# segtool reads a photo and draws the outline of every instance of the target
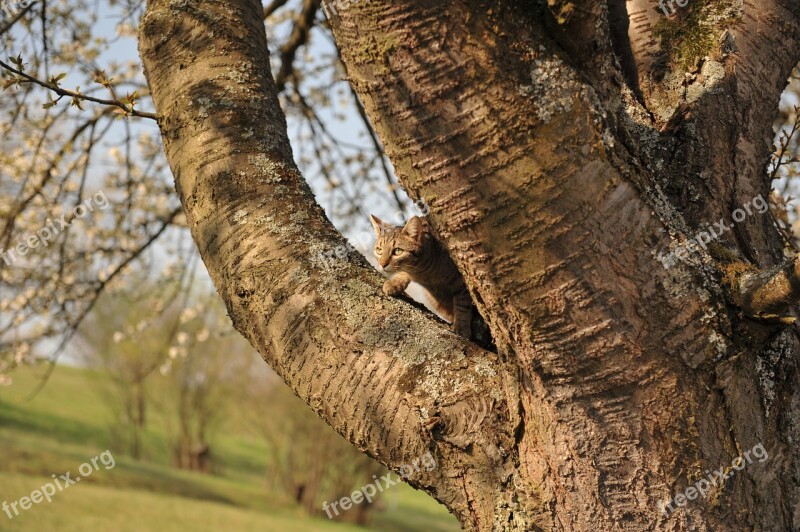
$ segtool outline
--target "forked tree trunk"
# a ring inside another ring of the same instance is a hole
[[[141,28],[140,46],[167,153],[193,237],[234,323],[298,395],[353,444],[395,470],[431,450],[439,466],[410,480],[448,507],[468,530],[800,530],[800,410],[798,328],[768,314],[789,315],[783,303],[796,299],[798,279],[792,264],[780,272],[781,244],[768,213],[752,212],[708,247],[681,254],[669,270],[658,261],[696,231],[721,220],[728,227],[733,211],[770,191],[764,168],[770,152],[771,123],[783,85],[800,54],[800,4],[790,1],[698,0],[666,20],[654,0],[576,0],[520,1],[334,0],[323,4],[352,80],[408,192],[432,206],[431,218],[462,272],[498,344],[497,356],[456,337],[415,307],[381,295],[381,279],[353,249],[333,266],[318,259],[345,242],[327,220],[295,166],[270,72],[260,4],[254,0],[150,0]],[[721,468],[730,477],[705,489],[705,497],[686,489]],[[751,463],[732,471],[732,459],[750,450]],[[760,443],[769,459],[751,460]],[[659,504],[674,498],[673,512]]]

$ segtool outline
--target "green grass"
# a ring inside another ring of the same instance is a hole
[[[13,502],[51,481],[51,474],[59,475],[69,471],[75,476],[80,465],[110,448],[116,463],[112,469],[101,468],[80,482],[56,494],[51,503],[41,502],[11,519],[0,511],[0,530],[19,531],[61,530],[170,531],[240,530],[279,531],[337,531],[380,530],[392,532],[419,530],[448,532],[460,530],[456,520],[427,495],[404,485],[395,487],[385,493],[367,528],[311,517],[280,493],[267,492],[265,474],[265,445],[243,430],[243,420],[231,417],[211,445],[220,466],[214,475],[203,475],[170,468],[163,420],[154,407],[143,442],[144,458],[138,462],[116,448],[109,428],[111,416],[102,388],[105,376],[95,372],[59,366],[55,370],[47,385],[31,402],[24,401],[37,382],[41,371],[28,368],[14,372],[15,385],[0,389],[0,501]]]

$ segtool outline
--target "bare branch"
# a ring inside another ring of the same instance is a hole
[[[0,35],[4,34],[12,28],[16,22],[17,22],[29,12],[34,7],[35,3],[30,3],[22,9],[12,18],[4,25],[0,29]]]
[[[264,7],[263,14],[263,18],[265,19],[272,15],[275,12],[286,4],[288,0],[273,0],[272,3]]]
[[[381,165],[387,185],[400,212],[405,212],[405,202],[402,200],[397,192],[397,184],[393,181],[391,172],[386,162],[386,156],[382,145],[366,113],[363,104],[352,86],[348,84],[352,96],[360,117],[368,133]]]
[[[0,60],[0,66],[28,81],[41,86],[57,94],[61,97],[67,97],[115,107],[122,109],[128,115],[156,120],[157,116],[152,113],[135,110],[132,105],[127,104],[119,100],[111,100],[98,98],[64,89],[29,75],[15,68]]]
[[[280,54],[281,63],[279,71],[275,78],[275,82],[278,88],[278,92],[282,92],[288,79],[292,76],[294,59],[300,47],[306,44],[310,31],[314,24],[316,15],[320,5],[320,0],[304,0],[303,7],[294,25],[293,30],[287,42],[281,47]]]

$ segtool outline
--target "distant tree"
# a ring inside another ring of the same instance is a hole
[[[251,404],[257,408],[244,410],[249,425],[255,427],[267,445],[267,481],[271,488],[290,495],[292,499],[312,514],[363,524],[367,522],[369,512],[375,508],[370,504],[355,505],[351,510],[326,515],[322,506],[324,502],[337,501],[372,480],[373,476],[385,472],[385,468],[372,459],[360,453],[316,416],[273,372],[261,370],[253,372],[247,386],[242,388],[241,404]]]
[[[240,336],[232,334],[229,323],[217,298],[210,299],[207,295],[196,298],[191,307],[183,309],[179,316],[180,327],[160,369],[161,377],[155,382],[159,395],[159,404],[167,425],[167,432],[175,465],[179,468],[209,473],[213,467],[212,435],[226,418],[234,392],[242,386],[242,381],[250,371],[255,359],[252,349]]]
[[[163,327],[163,319],[153,319],[161,316],[153,295],[137,283],[137,290],[109,290],[99,299],[79,330],[77,348],[86,364],[93,368],[102,370],[110,377],[99,392],[107,398],[106,403],[115,414],[114,430],[130,454],[137,459],[142,457],[142,435],[146,426],[148,398],[147,382],[163,362],[169,346],[169,329]]]

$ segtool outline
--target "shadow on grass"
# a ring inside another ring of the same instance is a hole
[[[109,447],[110,439],[108,433],[96,427],[51,414],[37,412],[33,415],[17,405],[0,402],[0,449],[3,449],[0,471],[35,476],[49,476],[70,471],[75,474],[79,466]],[[169,467],[141,462],[115,456],[116,464],[113,470],[106,470],[102,467],[86,478],[86,483],[167,493],[184,497],[239,506],[236,501],[210,488],[201,485],[194,479],[188,477],[189,473],[174,470]],[[85,450],[69,446],[85,446]]]

